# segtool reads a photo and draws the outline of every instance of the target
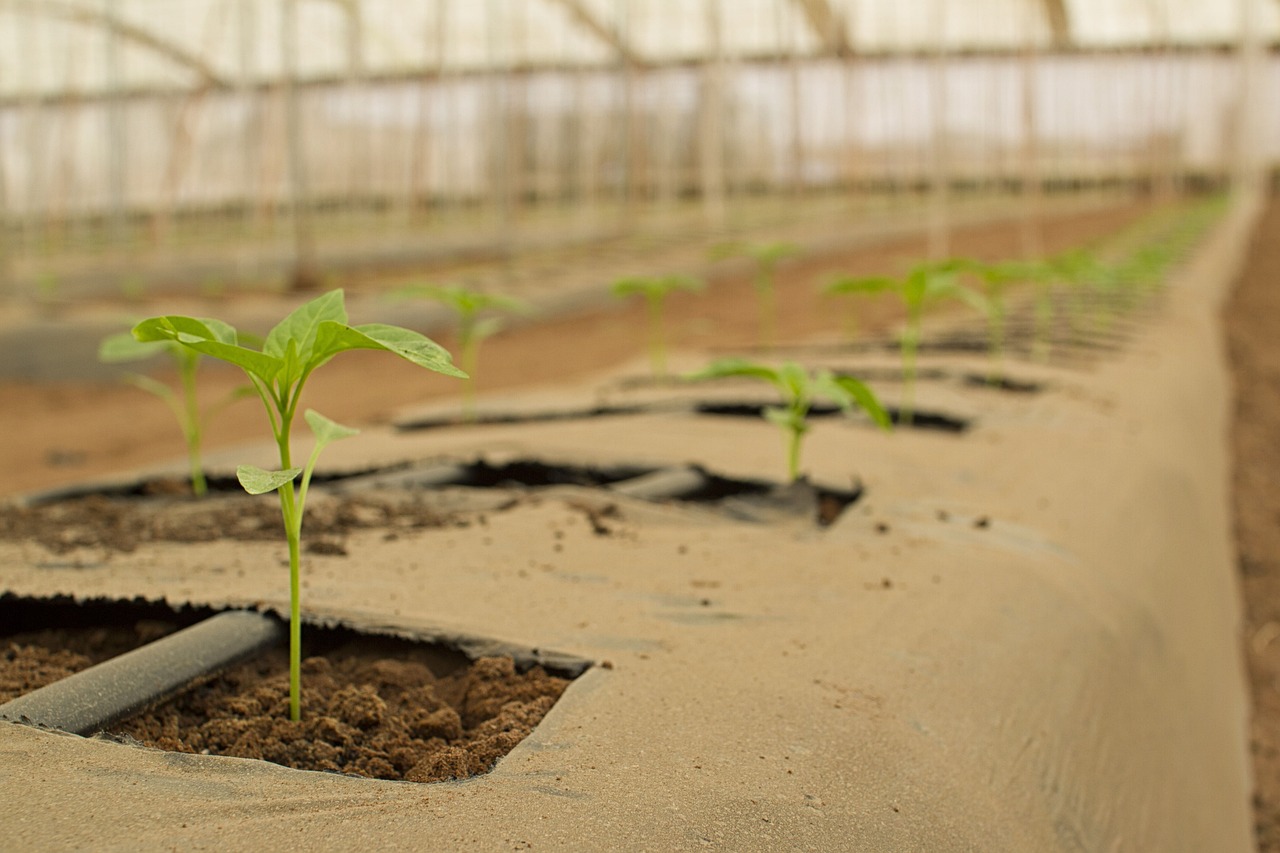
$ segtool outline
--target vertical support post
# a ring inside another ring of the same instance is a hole
[[[285,131],[289,165],[290,189],[290,213],[294,242],[294,256],[290,284],[291,289],[308,290],[318,283],[308,171],[301,123],[302,119],[299,89],[300,75],[298,57],[298,0],[281,0],[281,44],[285,97]]]
[[[703,60],[699,110],[699,160],[701,191],[706,222],[710,228],[718,230],[724,226],[725,218],[724,97],[724,81],[721,0],[705,0],[705,11],[709,45],[708,56]]]
[[[127,187],[127,144],[123,97],[119,37],[115,27],[107,27],[105,35],[105,49],[107,86],[110,93],[107,109],[108,136],[107,143],[108,207],[108,233],[110,241],[117,246],[125,240],[125,211]],[[119,0],[103,0],[103,13],[110,20],[117,20]]]
[[[1022,143],[1021,170],[1022,209],[1020,236],[1022,255],[1029,260],[1039,259],[1043,251],[1041,219],[1043,181],[1040,161],[1039,126],[1037,115],[1037,99],[1039,66],[1035,32],[1029,12],[1023,19],[1025,38],[1021,55],[1021,105]]]
[[[950,255],[950,147],[947,129],[946,66],[946,0],[934,0],[932,6],[934,17],[933,27],[935,36],[929,60],[929,81],[932,133],[930,151],[930,187],[928,241],[928,256],[936,261]]]

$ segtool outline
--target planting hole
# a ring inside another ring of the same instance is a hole
[[[426,782],[469,777],[488,771],[538,724],[574,678],[591,666],[587,660],[475,638],[383,626],[376,630],[336,621],[305,626],[303,671],[308,711],[301,722],[288,722],[287,658],[283,645],[199,679],[177,696],[107,728],[109,736],[171,751],[257,758],[289,767],[387,779]],[[126,638],[184,628],[212,611],[202,608],[172,608],[162,602],[122,601],[75,602],[69,599],[32,599],[7,595],[0,599],[0,624],[5,624],[7,653],[0,657],[0,685],[23,684],[23,691],[41,687],[23,674],[36,653],[49,660],[77,657],[83,667],[98,661],[78,649],[97,638]]]

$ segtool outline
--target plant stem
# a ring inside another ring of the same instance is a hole
[[[290,580],[289,699],[291,721],[299,721],[301,717],[300,674],[301,652],[300,571],[301,506],[297,499],[294,484],[288,483],[279,489],[282,514],[289,551]],[[282,470],[292,467],[289,439],[293,412],[286,409],[281,412],[280,429],[276,438]]]
[[[467,378],[464,382],[463,399],[463,416],[465,421],[472,422],[476,420],[475,402],[476,394],[475,386],[478,362],[478,337],[475,333],[475,321],[473,316],[464,315],[460,320],[459,334],[460,354],[460,361]]]
[[[800,454],[802,436],[804,431],[802,428],[793,427],[789,430],[788,447],[788,466],[789,482],[795,482],[799,476]]]
[[[187,445],[192,489],[195,497],[204,497],[207,493],[207,482],[203,469],[201,454],[202,436],[202,427],[196,391],[196,370],[199,362],[195,356],[181,359],[180,374],[183,397],[184,411],[181,417],[183,430]]]

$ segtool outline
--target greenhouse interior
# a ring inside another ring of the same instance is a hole
[[[0,826],[3,849],[394,849],[737,850],[1280,851],[1280,168],[1280,1],[1258,0],[0,0],[0,513]]]

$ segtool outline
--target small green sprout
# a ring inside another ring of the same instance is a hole
[[[290,719],[301,719],[300,676],[301,650],[300,575],[301,528],[308,489],[319,453],[327,444],[356,433],[309,409],[304,416],[316,439],[315,446],[305,467],[294,467],[290,441],[292,427],[303,387],[314,371],[342,352],[359,349],[384,350],[419,366],[446,375],[465,378],[465,374],[453,365],[449,353],[429,338],[410,330],[386,324],[349,325],[342,290],[333,290],[295,309],[269,332],[259,349],[243,345],[235,329],[228,324],[175,315],[152,317],[134,326],[133,336],[141,342],[174,342],[201,354],[224,360],[242,369],[264,405],[278,452],[280,467],[272,472],[244,464],[236,470],[241,484],[251,495],[278,491],[290,561]],[[293,484],[301,476],[299,488]]]
[[[611,286],[612,293],[620,299],[636,295],[643,296],[646,301],[649,331],[649,352],[653,374],[658,377],[666,376],[666,347],[664,329],[664,304],[667,296],[674,291],[698,292],[705,287],[701,281],[685,275],[645,276],[619,278]]]
[[[801,249],[794,244],[787,242],[751,243],[724,243],[713,248],[712,255],[717,258],[745,256],[755,261],[756,267],[753,279],[753,285],[757,293],[759,312],[760,346],[768,351],[776,345],[776,307],[775,274],[777,266],[782,260],[800,254]]]
[[[107,337],[100,343],[98,356],[104,363],[120,363],[144,360],[166,352],[171,357],[179,373],[179,392],[148,376],[135,373],[125,374],[125,381],[160,398],[170,407],[178,422],[187,446],[192,491],[198,498],[207,494],[207,482],[202,465],[202,450],[204,430],[212,416],[234,401],[253,392],[248,386],[241,386],[204,412],[200,411],[196,388],[196,377],[201,357],[199,353],[173,341],[140,342],[128,331]],[[212,328],[222,325],[217,320],[203,319],[203,323]]]
[[[793,482],[799,479],[801,446],[804,435],[809,431],[808,415],[816,398],[829,398],[848,414],[860,407],[882,428],[891,429],[890,417],[873,393],[864,383],[850,376],[838,375],[827,369],[809,371],[794,362],[787,362],[776,368],[743,359],[730,358],[715,361],[702,370],[685,377],[695,381],[728,377],[748,377],[771,383],[782,394],[782,405],[764,409],[763,416],[787,434],[787,464],[789,480]]]
[[[970,301],[972,292],[957,283],[956,275],[961,265],[956,261],[922,263],[914,267],[902,278],[879,276],[838,278],[827,285],[824,292],[829,295],[871,295],[883,293],[893,293],[901,299],[906,310],[906,324],[900,336],[900,349],[903,365],[903,395],[899,413],[899,423],[911,425],[914,415],[914,389],[916,370],[916,356],[921,338],[922,319],[927,308],[944,299],[958,299]]]
[[[479,347],[481,342],[501,330],[503,322],[499,317],[481,315],[497,311],[512,313],[529,311],[528,304],[513,297],[483,293],[458,284],[413,284],[398,290],[395,296],[430,299],[443,303],[458,315],[459,366],[467,375],[464,393],[464,415],[467,420],[474,420],[476,385],[479,369]]]
[[[980,282],[981,292],[971,292],[965,300],[986,314],[988,329],[988,347],[991,365],[986,380],[991,384],[998,384],[1003,378],[1003,368],[1006,331],[1007,307],[1006,294],[1011,285],[1031,280],[1038,274],[1036,266],[1025,262],[1009,260],[991,263],[965,259],[957,261],[957,269],[973,274]]]

